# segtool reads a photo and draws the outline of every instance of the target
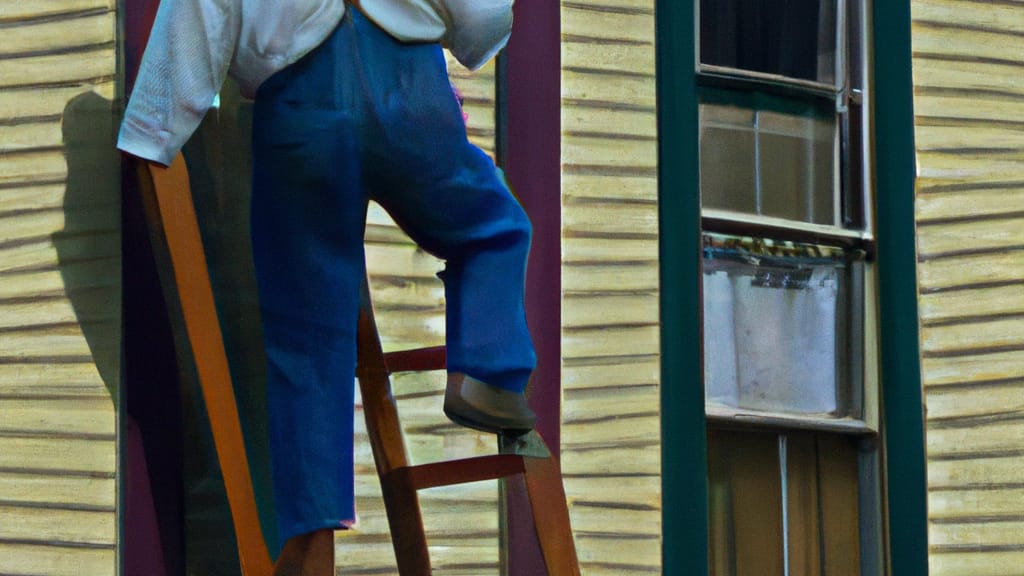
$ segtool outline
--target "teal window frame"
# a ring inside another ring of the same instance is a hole
[[[657,87],[659,138],[659,181],[662,339],[662,394],[663,574],[708,574],[707,448],[701,349],[699,147],[695,17],[694,2],[656,0]],[[914,204],[915,166],[910,0],[877,0],[871,3],[873,55],[873,93],[885,96],[872,99],[875,224],[878,256],[882,422],[885,455],[882,481],[887,502],[886,530],[887,573],[903,576],[927,575],[928,565],[925,447],[918,330]]]

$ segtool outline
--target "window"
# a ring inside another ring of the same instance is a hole
[[[877,553],[877,456],[872,441],[877,434],[873,342],[873,242],[863,129],[865,122],[865,2],[858,0],[697,0],[698,61],[696,67],[699,100],[703,289],[704,380],[709,433],[709,558],[711,575],[855,575],[872,573],[875,566],[860,559]]]

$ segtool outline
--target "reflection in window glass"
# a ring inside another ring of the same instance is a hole
[[[834,85],[836,76],[836,1],[831,0],[700,0],[700,53],[701,63]]]
[[[835,139],[836,123],[834,117],[824,117],[756,110],[735,106],[704,103],[700,105],[701,121],[700,147],[702,203],[704,207],[826,225],[835,225],[837,213],[835,175],[836,160]]]

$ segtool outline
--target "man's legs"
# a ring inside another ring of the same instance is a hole
[[[351,93],[346,91],[351,76],[343,64],[350,44],[351,23],[347,17],[338,30],[310,55],[267,80],[258,92],[254,111],[252,233],[267,360],[268,427],[276,514],[281,538],[288,541],[302,534],[345,527],[354,521],[353,461],[353,410],[356,326],[359,302],[359,287],[364,274],[363,237],[366,205],[354,118],[360,113]]]
[[[357,22],[360,64],[374,125],[363,144],[366,148],[365,172],[371,195],[422,248],[448,262],[442,276],[446,286],[448,371],[463,374],[504,392],[521,398],[536,361],[525,318],[524,283],[531,229],[527,216],[506,185],[492,160],[468,141],[461,111],[451,92],[442,51],[437,44],[406,45],[398,43],[367,21],[359,28],[360,14],[353,14]]]

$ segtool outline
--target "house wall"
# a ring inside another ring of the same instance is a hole
[[[22,0],[4,3],[0,11],[0,204],[0,574],[114,575],[117,567],[117,400],[120,336],[120,211],[119,161],[113,147],[114,123],[111,104],[115,91],[115,2],[111,0]]]
[[[1024,4],[959,0],[916,0],[912,2],[916,130],[919,170],[917,205],[922,365],[927,411],[927,426],[930,569],[934,576],[1017,574],[1024,565],[1024,452],[1024,269],[1024,99],[1022,76],[1024,48]]]
[[[562,156],[563,286],[562,371],[563,399],[562,464],[582,572],[590,576],[661,572],[661,485],[658,238],[657,135],[653,0],[562,0]]]

